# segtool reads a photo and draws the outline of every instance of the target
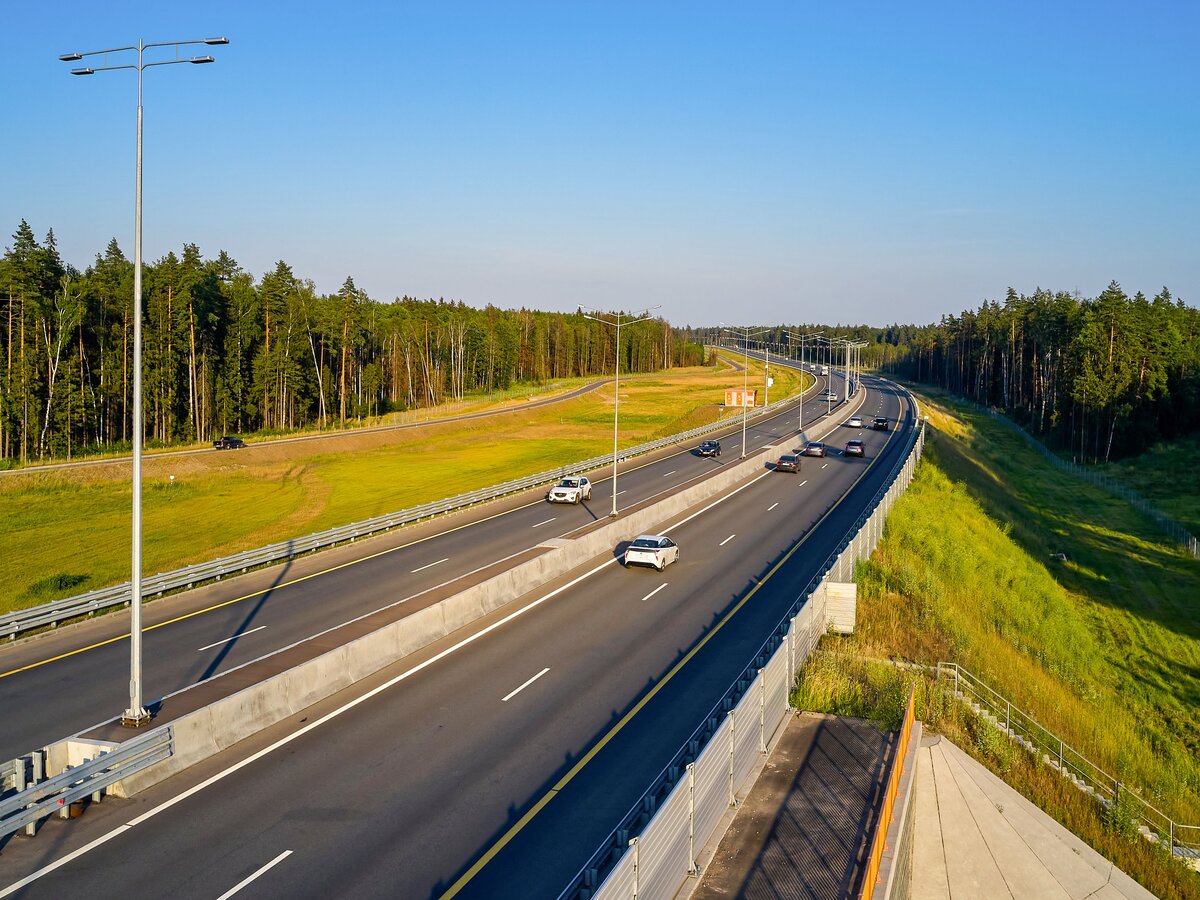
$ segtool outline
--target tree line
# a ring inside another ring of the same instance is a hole
[[[1200,427],[1200,311],[1173,298],[1167,287],[1150,299],[1140,292],[1130,296],[1114,281],[1096,299],[1038,289],[1030,296],[1009,289],[1003,304],[993,301],[909,333],[906,352],[893,363],[895,370],[919,381],[934,384],[984,405],[1000,409],[1081,462],[1096,462],[1137,453],[1158,441],[1186,435]]]
[[[1080,462],[1096,462],[1137,453],[1156,442],[1184,436],[1200,428],[1200,311],[1174,298],[1166,287],[1152,299],[1139,292],[1131,297],[1114,281],[1095,299],[1039,289],[1027,296],[1009,288],[1003,304],[993,300],[930,325],[853,326],[812,324],[752,327],[752,346],[767,342],[777,351],[797,356],[800,342],[787,335],[814,332],[867,342],[860,355],[865,368],[893,372],[915,381],[931,384],[984,405],[1002,410],[1053,446],[1066,451]],[[681,340],[714,341],[732,336],[714,327],[680,330]]]
[[[431,406],[475,392],[503,390],[516,384],[611,374],[619,351],[622,372],[644,372],[702,363],[702,348],[680,340],[665,320],[648,320],[621,328],[619,349],[615,329],[576,313],[471,308],[459,302],[403,297],[387,303],[373,300],[348,277],[336,293],[324,295],[283,261],[257,280],[224,251],[206,260],[194,243],[143,266],[143,397],[146,443],[153,445],[205,441],[225,433],[282,431],[306,426],[333,427],[392,411]],[[45,460],[128,446],[131,442],[133,267],[114,238],[83,272],[62,261],[52,229],[40,242],[23,219],[0,261],[0,461]]]

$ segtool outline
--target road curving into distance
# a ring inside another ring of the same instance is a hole
[[[42,837],[4,847],[0,893],[28,873],[68,860],[22,888],[22,896],[42,897],[82,888],[99,897],[128,895],[127,866],[132,858],[155,861],[153,874],[138,882],[139,895],[213,898],[252,878],[246,896],[555,897],[742,669],[877,489],[903,444],[899,431],[852,433],[867,442],[867,458],[807,458],[798,476],[767,471],[663,528],[682,546],[682,561],[663,572],[627,570],[608,557],[520,601],[480,626],[493,630],[457,647],[450,639],[401,662],[349,691],[128,802],[107,801],[76,823],[49,822]],[[890,387],[873,381],[862,414],[900,416],[903,400]]]
[[[563,537],[606,516],[612,505],[609,469],[597,473],[593,501],[578,506],[546,504],[539,493],[472,509],[422,527],[401,529],[374,539],[148,604],[144,610],[144,693],[151,707],[163,698],[301,641],[320,638],[341,624],[399,603],[419,608],[423,598],[478,578],[483,570],[548,540]],[[71,734],[85,731],[119,714],[128,705],[128,616],[119,612],[0,649],[0,717],[7,725],[0,733],[0,759],[7,759]],[[737,458],[741,448],[740,426],[732,422],[723,441],[725,455],[716,460],[698,457],[690,445],[634,463],[619,474],[619,506],[624,507],[667,492]],[[800,412],[794,404],[775,416],[753,423],[746,434],[752,450],[795,435]],[[804,425],[829,421],[824,404],[809,398],[804,405]]]

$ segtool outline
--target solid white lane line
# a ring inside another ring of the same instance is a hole
[[[112,839],[130,829],[129,824],[119,826],[112,831],[79,848],[17,882],[0,891],[0,898],[7,897],[14,894],[33,882]]]
[[[732,534],[717,546],[723,546],[733,539],[737,535]]]
[[[777,502],[773,503],[770,507],[769,506],[767,511],[770,511],[777,507],[780,504]]]
[[[506,702],[544,675],[550,670],[546,667],[525,682],[507,695],[502,698],[502,702]]]
[[[445,562],[448,561],[448,558],[444,558],[435,562],[419,567],[415,569],[411,570],[411,573],[416,573],[428,569]]]
[[[237,639],[243,636],[254,633],[267,627],[266,625],[263,625],[218,641],[197,649],[197,653]]]
[[[648,600],[656,594],[663,589],[668,586],[668,583],[664,583],[657,588],[656,588],[644,597],[642,598],[641,602]]]
[[[663,475],[662,477],[667,477],[673,474],[675,474],[676,470],[671,470]]]
[[[220,896],[217,900],[227,900],[243,888],[268,871],[273,867],[293,853],[291,850],[286,850],[274,859],[266,864],[228,891]]]
[[[551,518],[535,524],[536,525],[530,526],[533,528],[539,527],[542,525],[547,524],[556,520],[556,517],[551,517]]]
[[[334,719],[385,692],[400,683],[525,614],[531,612],[550,600],[607,567],[618,563],[617,558],[609,558],[570,582],[557,588],[429,658],[291,733],[266,747],[220,771],[79,849],[49,864],[0,892],[0,898],[8,896],[126,831],[169,809]],[[772,474],[765,470],[757,477],[713,501],[668,529],[661,529],[664,534],[681,527]]]

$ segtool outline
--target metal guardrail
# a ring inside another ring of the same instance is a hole
[[[0,839],[23,828],[30,833],[38,821],[56,812],[68,818],[71,803],[91,795],[93,802],[98,802],[104,788],[148,766],[170,757],[173,752],[173,734],[169,725],[121,744],[109,752],[103,752],[94,759],[71,768],[57,775],[28,787],[0,801]],[[17,764],[23,767],[23,760],[16,760]]]
[[[1128,786],[1096,765],[1040,723],[1030,714],[1022,710],[970,672],[955,663],[938,662],[936,672],[939,685],[952,680],[952,689],[956,695],[990,717],[999,729],[1024,746],[1083,790],[1108,807],[1118,802],[1132,806],[1136,827],[1148,839],[1163,845],[1174,857],[1192,860],[1200,859],[1200,825],[1185,825],[1178,823],[1140,796]]]
[[[144,578],[142,582],[143,597],[159,595],[246,571],[347,542],[549,483],[565,476],[586,472],[612,462],[612,455],[605,455],[544,471],[500,484],[339,527]],[[14,639],[21,633],[130,603],[131,586],[126,582],[0,616],[0,638]],[[618,460],[623,461],[728,427],[734,422],[726,419],[626,449],[618,454]],[[760,418],[797,401],[798,397],[789,397],[748,413],[748,418]]]
[[[907,486],[923,447],[925,430],[918,425],[910,430],[907,446],[863,512],[847,531],[782,619],[755,653],[743,671],[645,790],[642,795],[559,895],[558,900],[585,900],[594,896],[605,897],[602,884],[606,875],[618,865],[631,846],[630,837],[649,827],[656,813],[688,776],[689,769],[719,733],[730,713],[759,680],[760,673],[794,632],[794,620],[826,578],[832,575],[844,578],[847,565],[870,554],[882,531],[879,519],[885,517],[892,503]]]

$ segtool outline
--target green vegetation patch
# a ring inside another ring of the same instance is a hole
[[[979,413],[942,403],[929,406],[931,433],[913,483],[891,511],[883,539],[872,559],[858,567],[858,624],[853,637],[824,640],[843,654],[933,665],[940,660],[959,663],[1178,822],[1200,825],[1200,563],[1169,542],[1149,519],[1107,492],[1059,471],[1009,429]],[[805,675],[798,690],[803,707],[895,720],[898,698],[895,667],[854,679],[825,663]],[[1023,789],[1050,811],[1059,776],[1043,779],[1019,752],[1015,756],[964,725],[958,733],[985,763],[1020,774]],[[1120,865],[1163,896],[1197,896],[1161,886],[1123,856]],[[1069,787],[1062,815],[1080,816]],[[1117,860],[1110,849],[1089,837],[1095,847]],[[1141,838],[1125,842],[1143,853]]]
[[[483,419],[438,421],[403,431],[354,432],[314,441],[258,444],[247,450],[145,459],[143,501],[143,559],[147,575],[392,512],[611,453],[614,387],[608,384],[581,396],[533,409],[516,409]],[[9,587],[0,598],[0,612],[41,603],[83,590],[128,581],[131,512],[128,463],[6,475],[0,485],[0,578]],[[722,402],[724,389],[741,378],[726,364],[622,378],[619,441],[623,448],[673,433],[675,424]],[[778,377],[772,394],[786,396],[786,384],[799,385]],[[505,392],[491,408],[509,406],[513,392]],[[762,379],[762,367],[751,363],[750,379]],[[68,585],[68,576],[85,579]]]

